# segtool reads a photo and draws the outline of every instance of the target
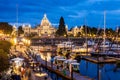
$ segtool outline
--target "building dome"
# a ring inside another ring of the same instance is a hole
[[[41,26],[50,26],[51,24],[48,19],[46,14],[44,14],[44,16],[41,22]]]

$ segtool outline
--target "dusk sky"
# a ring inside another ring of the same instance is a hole
[[[120,0],[0,0],[0,22],[8,22],[12,24],[16,23],[17,22],[16,15],[16,10],[17,12],[16,4],[18,7],[18,23],[21,23],[30,24],[33,26],[40,24],[41,20],[43,17],[44,13],[46,13],[49,20],[53,25],[58,24],[59,24],[59,20],[62,15],[64,18],[65,24],[67,24],[69,28],[69,29],[74,26],[79,25],[79,26],[85,24],[93,27],[99,26],[103,27],[104,15],[104,11],[106,11],[106,27],[109,28],[116,28],[116,26],[120,26]]]

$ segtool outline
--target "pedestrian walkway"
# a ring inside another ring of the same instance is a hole
[[[73,79],[78,80],[93,80],[93,79],[86,76],[81,75],[80,73],[74,72],[73,73]],[[48,67],[49,67],[53,70],[55,71],[58,70],[59,72],[60,75],[61,73],[62,69],[59,65],[59,69],[57,69],[57,65],[53,64],[53,67],[51,67],[51,63],[49,62],[47,62],[47,66],[46,66],[45,62],[46,63],[43,59],[42,61],[40,61],[43,66],[44,64],[44,68],[45,66]],[[66,76],[70,78],[71,77],[70,72],[70,71],[66,69]]]

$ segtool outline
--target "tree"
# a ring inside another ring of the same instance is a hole
[[[18,36],[21,36],[19,35],[24,33],[24,32],[21,25],[20,27],[19,25],[18,30]]]
[[[10,42],[3,40],[4,41],[0,41],[0,73],[5,70],[8,69],[9,65],[9,58],[8,56],[9,52],[10,47],[11,49],[12,44]]]
[[[13,30],[13,27],[6,22],[0,22],[0,30],[3,31],[4,34],[11,34]]]
[[[93,27],[91,29],[91,33],[92,35],[96,35],[97,33],[97,28]]]
[[[9,62],[7,53],[2,49],[0,49],[0,73],[9,68]]]
[[[0,41],[0,49],[4,50],[4,52],[9,53],[9,49],[11,48],[12,44],[10,42],[6,41],[2,40],[4,41]]]
[[[56,32],[56,36],[67,36],[67,32],[65,26],[64,18],[62,16],[60,19],[58,30]]]
[[[115,31],[111,28],[107,29],[109,28],[106,28],[106,35],[107,37],[111,37],[116,36]]]
[[[120,36],[120,26],[119,26],[116,32],[117,32],[117,35]]]
[[[104,32],[103,29],[99,29],[97,35],[98,36],[103,36]]]

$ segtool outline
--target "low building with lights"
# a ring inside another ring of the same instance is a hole
[[[77,27],[79,26],[77,26],[73,27],[70,31],[67,31],[68,36],[69,35],[73,35],[75,37],[79,35],[79,37],[81,33],[82,35],[83,26]]]

